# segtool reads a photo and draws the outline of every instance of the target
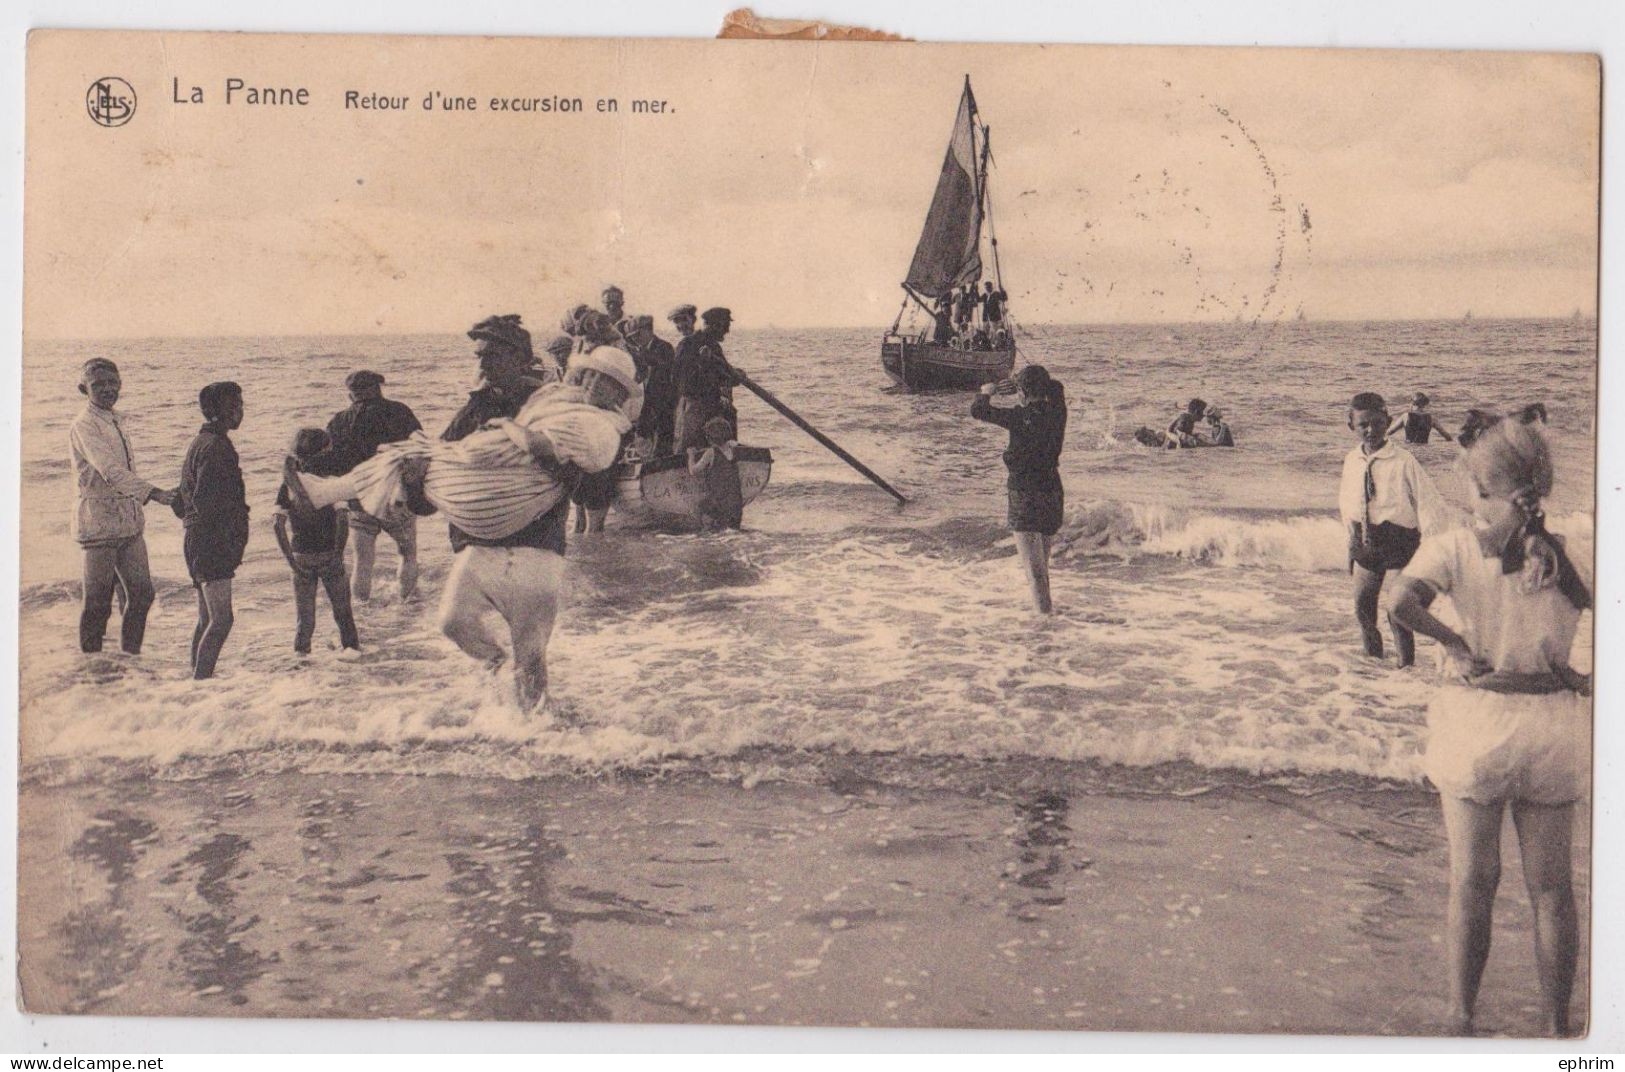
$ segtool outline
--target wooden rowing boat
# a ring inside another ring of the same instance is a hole
[[[697,525],[703,521],[700,505],[703,492],[701,480],[688,472],[686,455],[671,455],[643,461],[635,460],[619,464],[613,468],[616,489],[612,505],[625,521],[634,525],[685,523]],[[768,484],[772,467],[772,456],[769,448],[741,446],[736,451],[743,503],[748,506]]]

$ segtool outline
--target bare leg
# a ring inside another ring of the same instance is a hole
[[[590,533],[600,533],[604,531],[608,512],[608,507],[600,509],[591,509],[582,511],[585,515],[585,532]]]
[[[416,517],[409,516],[389,531],[396,544],[400,559],[398,581],[400,597],[403,602],[409,600],[415,595],[419,572],[416,536]]]
[[[1029,583],[1031,594],[1036,610],[1042,614],[1052,614],[1049,579],[1049,538],[1040,533],[1032,532],[1016,532],[1014,536],[1019,556]]]
[[[1403,625],[1388,611],[1386,615],[1393,636],[1399,667],[1407,667],[1413,665],[1415,661],[1415,633]]]
[[[368,602],[370,598],[371,583],[375,563],[377,534],[369,529],[353,524],[350,529],[355,556],[355,568],[352,583],[353,598],[360,602]]]
[[[442,632],[467,654],[494,669],[506,659],[506,653],[485,625],[487,616],[497,612],[497,608],[485,591],[480,579],[477,553],[488,549],[468,546],[458,553],[448,576],[437,619]]]
[[[515,550],[513,581],[503,595],[509,623],[515,661],[514,669],[520,707],[527,712],[532,710],[546,697],[546,653],[558,610],[563,574],[563,560],[551,552],[528,549]]]
[[[1384,653],[1383,641],[1378,625],[1378,610],[1381,586],[1385,575],[1385,571],[1372,571],[1357,563],[1353,567],[1355,598],[1355,611],[1362,635],[1365,654],[1374,658],[1381,658]]]
[[[1462,799],[1440,796],[1449,847],[1450,879],[1447,919],[1446,952],[1449,975],[1450,1028],[1454,1034],[1469,1035],[1473,1029],[1473,1012],[1482,976],[1490,950],[1493,904],[1500,874],[1500,834],[1504,804],[1485,805]]]
[[[1534,914],[1537,966],[1543,998],[1543,1014],[1547,1031],[1557,1037],[1570,1036],[1569,1006],[1577,960],[1577,921],[1572,885],[1571,844],[1574,806],[1513,803],[1512,813],[1520,844],[1524,875]]]
[[[194,679],[205,679],[213,676],[218,657],[233,626],[232,581],[228,579],[204,582],[199,586],[200,598],[207,621],[197,638],[193,666]]]
[[[189,664],[195,674],[198,651],[209,622],[209,608],[201,584],[193,584],[197,593],[198,605],[197,623],[190,643]]]
[[[121,628],[121,646],[123,651],[130,654],[140,654],[148,615],[155,598],[146,545],[143,536],[137,535],[120,546],[115,563],[115,568],[121,590],[124,594]]]
[[[300,562],[301,556],[296,555],[292,578],[295,598],[296,626],[294,649],[298,654],[309,654],[315,625],[316,590],[318,582],[317,573],[305,562]]]

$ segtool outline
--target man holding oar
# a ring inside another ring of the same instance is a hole
[[[704,432],[705,424],[715,417],[724,417],[734,424],[737,439],[737,415],[731,401],[732,387],[739,382],[737,371],[726,361],[721,344],[731,328],[731,310],[714,306],[700,315],[705,328],[683,340],[677,353],[677,388],[679,399],[675,419],[674,436],[679,453],[691,447],[703,448],[707,442]]]

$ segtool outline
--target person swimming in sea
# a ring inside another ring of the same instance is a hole
[[[478,539],[499,540],[523,528],[566,496],[576,474],[601,472],[614,463],[623,437],[639,413],[642,396],[630,355],[608,346],[572,356],[564,383],[538,387],[514,418],[491,419],[480,431],[458,441],[430,440],[420,432],[399,443],[382,445],[377,454],[340,477],[320,477],[301,471],[292,459],[284,464],[284,477],[295,504],[310,511],[354,498],[373,517],[392,517],[412,509],[417,488],[429,507],[442,513],[460,529]]]
[[[1454,438],[1428,410],[1430,400],[1426,394],[1418,392],[1414,396],[1409,409],[1394,419],[1387,435],[1393,435],[1403,427],[1406,443],[1412,445],[1425,445],[1429,442],[1431,433],[1436,432],[1447,442],[1453,442]]]

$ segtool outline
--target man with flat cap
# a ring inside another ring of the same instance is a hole
[[[128,654],[140,653],[147,618],[154,596],[144,535],[144,505],[152,501],[171,506],[176,493],[159,488],[135,474],[131,450],[121,416],[114,408],[123,385],[117,366],[110,360],[98,358],[84,362],[77,388],[88,400],[69,428],[70,460],[76,476],[77,497],[70,528],[84,555],[80,644],[82,652],[100,652],[116,587],[124,593],[120,648]]]
[[[553,361],[551,366],[544,364],[541,370],[544,382],[556,382],[562,380],[568,364],[568,360],[575,348],[576,341],[571,335],[558,335],[544,348]]]
[[[374,455],[381,444],[403,441],[421,429],[421,424],[407,404],[382,397],[383,375],[370,370],[357,370],[345,379],[352,405],[334,416],[327,427],[337,471],[347,471]],[[354,599],[364,602],[369,601],[378,534],[385,531],[395,543],[400,560],[398,583],[401,600],[407,600],[414,594],[418,576],[416,517],[410,515],[396,523],[387,524],[353,506],[349,511],[356,565],[352,583]]]
[[[725,358],[721,343],[731,328],[731,312],[724,307],[708,308],[701,316],[704,328],[681,341],[676,352],[676,389],[679,397],[674,420],[675,449],[679,454],[691,447],[702,448],[707,445],[703,426],[714,417],[724,417],[734,426],[737,439],[737,419],[731,400],[732,388],[738,381],[736,372]]]
[[[454,558],[439,608],[438,623],[443,633],[469,655],[493,666],[507,657],[494,648],[488,632],[480,620],[482,609],[496,611],[480,577],[481,570],[499,569],[498,561],[508,563],[516,595],[525,599],[542,598],[534,589],[558,572],[556,565],[538,566],[534,551],[548,551],[561,557],[565,551],[570,498],[562,495],[558,503],[514,534],[498,539],[480,539],[452,525],[448,527]],[[522,328],[518,314],[484,319],[468,332],[479,360],[481,383],[443,432],[440,439],[451,442],[463,440],[494,419],[516,417],[527,400],[543,383],[536,373],[529,332]]]
[[[672,322],[679,335],[679,341],[695,334],[698,309],[694,304],[681,304],[667,314],[667,319]]]

